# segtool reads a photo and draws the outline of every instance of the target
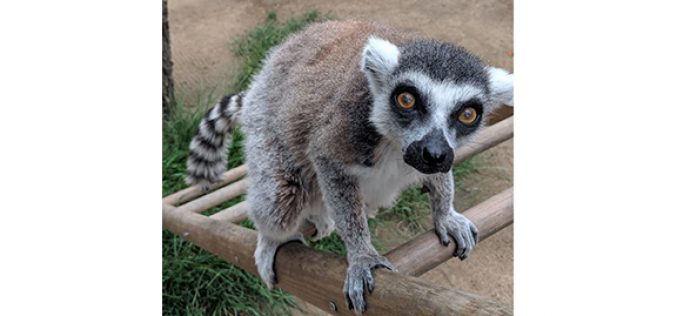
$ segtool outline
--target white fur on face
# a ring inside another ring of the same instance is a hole
[[[509,106],[513,106],[513,74],[508,73],[506,70],[498,68],[492,67],[485,67],[489,77],[490,88],[492,101],[498,103],[502,103]]]

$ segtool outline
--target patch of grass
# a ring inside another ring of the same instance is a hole
[[[376,218],[386,221],[395,221],[402,222],[407,230],[413,233],[417,233],[426,230],[426,228],[420,220],[423,216],[430,213],[430,208],[428,195],[422,192],[420,187],[413,187],[404,191],[400,196],[393,207],[381,210]]]
[[[278,22],[276,12],[269,12],[264,24],[249,30],[246,36],[238,38],[233,42],[232,52],[242,60],[242,66],[236,76],[234,86],[235,91],[240,91],[246,89],[253,75],[257,73],[261,67],[264,59],[271,48],[279,44],[291,34],[299,31],[310,23],[328,20],[334,18],[332,13],[321,14],[316,11],[311,11],[298,18],[291,18],[283,23]]]
[[[163,187],[163,197],[186,187],[187,185],[184,180],[186,175],[186,163],[188,155],[188,145],[198,127],[204,112],[194,113],[186,109],[182,101],[177,99],[176,105],[173,111],[163,125],[163,177],[162,181]]]
[[[240,223],[240,226],[251,229],[255,229],[254,223],[249,219],[245,219],[244,221]]]
[[[317,250],[331,253],[336,254],[344,257],[347,253],[345,245],[340,237],[336,232],[332,232],[329,236],[317,241],[308,241],[311,247]],[[369,219],[368,222],[369,227],[373,237],[373,232],[376,227],[382,224],[382,221],[378,219]],[[382,252],[385,250],[381,243],[377,239],[372,238],[372,243],[377,251]]]
[[[257,276],[250,274],[165,230],[163,236],[163,315],[227,315],[240,314],[255,315],[290,314],[292,308],[296,306],[294,299],[289,295],[280,290],[269,290],[260,280]]]
[[[309,241],[309,243],[314,249],[322,251],[327,252],[333,253],[341,256],[345,256],[347,254],[345,246],[343,242],[339,236],[336,232],[332,232],[329,236],[317,241]]]
[[[480,157],[474,156],[467,159],[458,165],[453,167],[454,178],[455,182],[455,186],[458,187],[462,186],[465,179],[467,175],[475,173],[478,171],[477,166],[481,164]]]

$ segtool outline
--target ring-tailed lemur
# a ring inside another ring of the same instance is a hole
[[[379,255],[372,245],[367,224],[367,211],[390,205],[404,188],[420,182],[429,190],[435,229],[442,243],[447,246],[453,237],[458,247],[454,255],[464,259],[474,247],[477,239],[477,228],[453,208],[454,184],[451,169],[455,149],[468,141],[481,125],[486,113],[500,103],[512,105],[513,91],[512,75],[503,70],[482,65],[478,59],[461,48],[371,23],[353,22],[325,22],[310,26],[272,50],[247,91],[225,97],[206,114],[190,146],[191,153],[188,162],[188,182],[206,184],[218,179],[224,169],[224,155],[231,129],[240,120],[246,139],[246,160],[250,182],[248,192],[249,216],[258,228],[258,241],[255,256],[258,272],[268,286],[275,284],[274,259],[277,248],[285,242],[302,238],[299,229],[305,220],[313,223],[318,230],[317,239],[327,236],[335,228],[346,245],[348,268],[343,290],[349,305],[359,313],[366,309],[365,288],[371,292],[375,286],[371,270],[380,267],[396,269],[387,259]]]

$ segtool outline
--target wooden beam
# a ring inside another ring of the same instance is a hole
[[[205,194],[222,187],[245,176],[248,168],[244,165],[242,165],[225,172],[222,176],[220,181],[215,183],[210,186],[209,190],[204,191],[198,186],[191,186],[187,188],[169,195],[163,199],[163,203],[175,206],[178,206]]]
[[[179,210],[184,212],[199,213],[216,206],[245,193],[247,188],[248,182],[247,178],[236,182],[219,189],[209,194],[200,197],[183,205],[178,207]]]
[[[431,284],[417,278],[379,269],[375,270],[376,285],[374,292],[367,295],[367,315],[512,315],[512,308],[483,297]],[[344,257],[313,250],[306,246],[296,243],[289,243],[279,249],[276,257],[275,268],[279,282],[278,286],[325,311],[335,315],[353,315],[352,311],[348,310],[342,290],[347,264]],[[256,273],[253,255],[256,244],[256,232],[245,228],[190,212],[184,212],[170,205],[163,205],[163,227],[251,273]]]
[[[232,223],[240,223],[246,219],[247,219],[247,215],[248,207],[245,200],[224,210],[214,214],[209,217],[216,220],[231,222]]]
[[[391,251],[386,255],[397,268],[400,273],[415,276],[419,276],[451,258],[457,246],[453,240],[446,248],[441,244],[434,230],[430,230]],[[502,192],[463,212],[477,227],[479,231],[478,242],[492,235],[513,222],[513,189],[511,188]]]

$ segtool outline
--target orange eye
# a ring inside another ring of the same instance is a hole
[[[476,121],[478,117],[477,113],[475,109],[471,107],[465,107],[460,113],[458,117],[458,120],[462,123],[466,125],[470,125]]]
[[[405,109],[412,109],[415,104],[415,98],[411,93],[405,92],[401,92],[397,97],[397,101],[399,106]]]

